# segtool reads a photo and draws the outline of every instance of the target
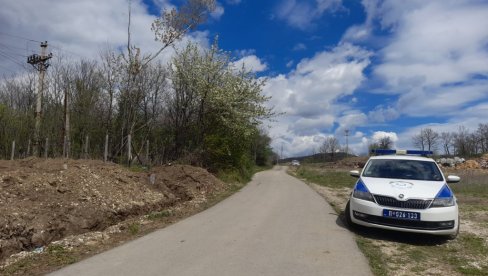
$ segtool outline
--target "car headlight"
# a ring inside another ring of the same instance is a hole
[[[373,196],[372,195],[367,188],[363,182],[359,179],[356,184],[353,191],[353,197],[356,198],[360,199],[374,202]]]
[[[447,207],[454,206],[455,204],[455,200],[454,196],[452,192],[447,185],[444,185],[442,189],[439,192],[433,201],[431,205],[431,207]]]

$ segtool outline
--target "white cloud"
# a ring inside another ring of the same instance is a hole
[[[231,5],[237,5],[241,3],[243,1],[241,0],[226,0],[226,4],[227,3]]]
[[[284,20],[291,26],[300,29],[304,30],[312,26],[314,20],[321,17],[326,11],[334,12],[342,8],[342,0],[322,0],[308,1],[286,0],[281,2],[281,3],[277,9],[277,15],[279,19]]]
[[[217,4],[214,11],[212,11],[210,15],[213,19],[218,20],[221,18],[225,11],[224,7],[219,3],[217,1]]]
[[[36,1],[23,0],[13,1],[0,0],[0,32],[24,37],[41,41],[47,40],[50,46],[49,50],[55,56],[64,55],[76,58],[83,57],[95,59],[99,56],[99,50],[108,47],[125,49],[127,42],[128,3],[124,0],[113,0],[99,1],[95,0],[73,1],[40,0]],[[154,53],[161,47],[160,43],[154,41],[154,35],[150,28],[155,16],[150,15],[142,1],[132,1],[131,35],[133,44],[141,48],[142,53]],[[27,47],[29,54],[39,51],[39,43],[8,36],[0,35],[1,41],[22,48]],[[194,32],[184,38],[183,43],[189,40],[201,42],[204,47],[208,44],[208,32]],[[167,60],[172,55],[172,51],[164,51],[161,58]],[[12,66],[6,61],[0,61],[0,74],[5,66]],[[157,1],[159,7],[170,7],[167,1]],[[25,63],[24,58],[19,58],[19,62]]]
[[[263,90],[266,95],[272,97],[269,103],[279,113],[284,113],[277,122],[271,122],[272,128],[269,133],[273,139],[273,145],[275,149],[280,147],[282,141],[285,145],[285,151],[287,155],[292,156],[311,153],[312,149],[319,146],[318,137],[324,137],[328,135],[334,135],[334,128],[339,124],[337,135],[343,139],[343,134],[339,132],[345,128],[349,129],[367,122],[367,116],[359,111],[355,111],[346,106],[336,103],[342,97],[353,94],[355,90],[359,87],[364,79],[363,71],[368,66],[371,53],[359,47],[346,43],[328,51],[320,52],[310,59],[303,59],[297,64],[295,69],[287,75],[279,75],[269,79]]]
[[[307,46],[303,43],[297,43],[293,48],[294,51],[299,51],[308,49],[307,48]]]
[[[368,112],[368,117],[370,122],[373,123],[383,123],[397,119],[400,115],[400,114],[396,108],[390,106],[386,107],[386,108],[380,105],[376,107],[372,110]]]
[[[394,142],[398,141],[398,137],[396,133],[394,132],[393,132],[378,131],[374,132],[371,138],[372,138],[372,140],[377,142],[378,141],[383,138],[388,137]]]
[[[372,78],[369,83],[370,92],[396,95],[396,102],[390,103],[386,106],[380,105],[368,112],[369,123],[385,123],[403,116],[431,118],[432,123],[440,120],[444,123],[433,123],[411,127],[401,132],[397,145],[403,148],[411,148],[411,137],[425,127],[431,127],[435,130],[454,131],[461,125],[474,129],[480,123],[485,122],[488,109],[488,28],[488,3],[484,1],[458,1],[454,0],[438,1],[413,0],[409,1],[381,0],[363,0],[362,3],[367,14],[364,24],[351,26],[343,36],[342,40],[359,43],[364,43],[380,49],[377,53],[377,63],[372,66]],[[388,34],[378,37],[378,33]]]
[[[268,67],[266,63],[262,62],[256,55],[248,55],[250,56],[245,56],[238,60],[232,63],[232,64],[236,69],[240,69],[244,66],[247,70],[249,70],[253,72],[261,72],[267,70]]]
[[[389,31],[392,35],[386,39],[386,45],[379,52],[380,63],[373,67],[373,75],[382,87],[376,91],[382,93],[399,94],[399,100],[393,107],[401,114],[412,116],[440,116],[451,115],[479,101],[488,100],[486,75],[488,77],[488,29],[484,27],[488,24],[488,3],[481,1],[457,1],[453,0],[439,1],[392,1],[362,0],[367,14],[367,19],[363,25],[350,27],[342,39],[348,41],[360,40],[359,38],[371,38],[373,28],[378,26]],[[374,110],[370,114],[381,122],[381,112]],[[479,80],[475,76],[486,76]]]

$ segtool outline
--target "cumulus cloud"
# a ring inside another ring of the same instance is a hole
[[[367,116],[359,111],[350,110],[350,106],[342,106],[336,102],[343,97],[353,94],[365,78],[363,71],[368,66],[371,53],[365,49],[346,43],[338,46],[328,51],[319,52],[313,58],[301,60],[287,76],[282,74],[269,79],[263,90],[266,95],[271,97],[269,104],[276,112],[285,114],[276,122],[271,123],[273,127],[270,131],[271,137],[282,137],[278,139],[274,139],[273,144],[274,148],[280,147],[282,142],[286,145],[285,149],[288,155],[309,154],[312,149],[319,146],[318,138],[338,133],[346,128],[352,128],[367,121]],[[335,126],[339,127],[335,133]]]
[[[398,137],[396,133],[394,132],[376,131],[376,133],[375,131],[371,137],[373,141],[377,142],[383,138],[388,137],[390,138],[392,142],[396,142],[398,141]]]
[[[240,59],[236,61],[231,63],[231,65],[235,67],[237,69],[241,69],[242,67],[253,72],[261,72],[266,71],[268,67],[267,64],[262,61],[255,55],[248,55],[250,56],[245,56]]]
[[[474,129],[478,123],[487,121],[478,114],[486,114],[486,103],[488,99],[488,29],[484,27],[488,24],[488,4],[484,1],[458,1],[454,0],[438,1],[413,0],[409,1],[381,0],[363,0],[362,4],[367,15],[364,23],[350,27],[343,36],[342,41],[367,44],[377,49],[377,61],[372,67],[370,86],[370,92],[396,95],[396,101],[386,106],[380,105],[367,112],[370,123],[385,123],[403,116],[430,118],[434,121],[442,119],[443,124],[429,124],[412,127],[402,131],[397,144],[405,148],[411,147],[411,136],[424,126],[432,126],[436,129],[456,129],[461,124]],[[382,36],[377,33],[388,34]]]
[[[356,41],[371,38],[373,28],[387,29],[392,36],[386,38],[386,45],[378,51],[379,63],[373,66],[373,76],[381,86],[376,92],[401,95],[395,107],[401,114],[412,116],[438,116],[457,112],[481,100],[488,100],[487,88],[488,62],[488,29],[484,27],[488,24],[488,3],[480,1],[422,1],[418,0],[406,1],[392,1],[364,0],[363,3],[367,16],[364,24],[351,27],[343,37],[343,41]],[[370,115],[381,121],[382,112],[375,110]]]
[[[280,75],[269,79],[264,89],[265,94],[272,97],[271,102],[279,112],[285,112],[289,115],[308,117],[318,116],[331,111],[331,105],[336,100],[344,96],[352,94],[365,78],[363,72],[369,63],[370,52],[359,47],[349,44],[342,44],[331,50],[318,53],[313,57],[309,59],[304,59],[298,63],[295,69],[289,75]]]

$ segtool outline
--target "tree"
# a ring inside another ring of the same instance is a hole
[[[436,147],[439,139],[439,134],[430,128],[421,129],[421,130],[419,134],[412,137],[413,143],[414,146],[422,150],[429,150],[427,151],[435,150]]]
[[[451,155],[450,148],[452,144],[453,138],[453,137],[452,133],[448,132],[442,132],[440,135],[440,141],[441,141],[445,156],[446,155]]]
[[[393,140],[388,136],[384,136],[380,138],[379,139],[377,143],[378,143],[378,147],[382,149],[391,149],[393,146]]]
[[[331,159],[331,161],[334,157],[335,152],[341,147],[337,138],[333,136],[328,136],[330,137],[326,137],[319,150],[320,150],[320,153],[322,153],[324,157],[325,158],[328,153]]]

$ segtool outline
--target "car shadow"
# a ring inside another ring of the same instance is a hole
[[[347,229],[357,235],[368,238],[378,240],[395,242],[407,244],[411,245],[428,246],[435,246],[444,244],[448,241],[446,237],[442,236],[431,235],[425,234],[416,233],[412,233],[397,231],[368,227],[357,225],[350,227],[346,224],[345,219],[344,211],[340,211],[342,212],[337,216],[336,220],[336,224],[340,227]]]

